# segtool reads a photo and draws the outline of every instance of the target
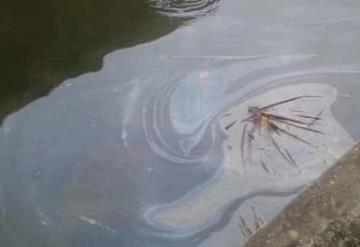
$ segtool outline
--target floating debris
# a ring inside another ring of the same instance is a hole
[[[326,85],[312,83],[291,85],[280,87],[266,91],[246,100],[236,101],[215,114],[222,130],[221,139],[226,133],[227,137],[221,144],[224,156],[221,166],[215,175],[208,181],[177,200],[148,208],[144,213],[144,219],[155,228],[167,230],[163,236],[188,237],[207,229],[213,233],[199,246],[221,246],[223,240],[233,235],[239,245],[247,239],[240,234],[239,224],[243,226],[243,234],[247,233],[249,229],[253,232],[261,225],[261,217],[270,220],[305,186],[316,179],[342,153],[353,145],[354,141],[332,115],[331,108],[337,98],[336,88]],[[268,109],[267,113],[276,115],[287,116],[308,124],[314,119],[297,117],[296,114],[316,116],[323,108],[323,112],[314,129],[330,134],[320,134],[275,122],[280,127],[304,139],[318,148],[302,143],[295,139],[284,134],[272,134],[288,159],[285,148],[296,163],[298,168],[291,164],[278,154],[268,135],[268,129],[260,129],[263,133],[254,132],[252,163],[243,162],[241,155],[241,136],[245,125],[244,158],[248,161],[247,145],[248,141],[247,134],[251,129],[253,125],[251,121],[241,122],[242,118],[248,117],[248,106],[264,106],[287,99],[290,95],[318,95],[322,97],[304,98]],[[256,212],[259,217],[256,224],[250,205],[256,205]],[[229,129],[225,131],[225,126],[237,119],[241,119]],[[240,223],[239,214],[246,222]],[[292,111],[297,108],[301,113]]]
[[[241,214],[239,217],[239,221],[238,226],[240,228],[241,234],[243,238],[248,239],[253,233],[253,232],[249,226],[248,225],[244,218],[243,218]]]
[[[237,225],[238,225],[241,234],[244,239],[247,239],[266,224],[265,219],[257,213],[257,211],[254,205],[251,205],[252,212],[253,216],[253,224],[250,225],[246,220],[240,213],[239,217],[239,221]]]
[[[300,114],[295,115],[301,118],[310,119],[310,122],[290,117],[274,114],[269,112],[273,108],[280,105],[306,98],[317,98],[322,97],[317,95],[301,95],[276,102],[262,107],[254,106],[248,106],[248,112],[249,116],[242,120],[234,120],[225,126],[225,130],[229,130],[231,128],[239,121],[249,123],[244,125],[241,136],[241,142],[240,146],[242,159],[245,161],[245,154],[244,156],[246,137],[247,139],[247,147],[249,160],[251,161],[252,157],[252,144],[255,139],[255,132],[258,130],[260,136],[263,130],[267,131],[268,136],[271,142],[281,156],[290,164],[297,167],[296,163],[292,156],[286,148],[281,148],[275,138],[273,134],[279,135],[283,134],[305,144],[315,147],[315,145],[293,133],[285,129],[285,127],[290,128],[291,127],[319,134],[323,134],[323,132],[316,129],[310,128],[316,121],[320,120],[320,116],[323,112],[323,110],[321,111],[315,116]],[[268,173],[268,170],[263,160],[261,160],[261,164]],[[248,124],[252,125],[248,131]]]
[[[256,208],[254,205],[251,205],[251,206],[253,212],[254,218],[255,230],[257,231],[265,225],[266,223],[265,219],[261,216],[258,215]]]
[[[312,126],[318,119],[319,121],[319,117],[323,112],[323,110],[321,110],[316,116],[313,120],[313,121],[308,124],[308,127]]]
[[[268,167],[264,161],[265,160],[261,159],[261,164],[264,169],[267,173],[272,174],[272,172]]]

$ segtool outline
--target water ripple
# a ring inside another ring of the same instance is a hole
[[[149,2],[151,7],[158,11],[160,13],[168,16],[175,17],[197,17],[210,14],[215,11],[219,4],[221,0],[150,0]]]

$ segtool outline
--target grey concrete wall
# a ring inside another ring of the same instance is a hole
[[[246,247],[298,247],[307,246],[315,247],[326,246],[337,247],[344,246],[353,247],[360,246],[360,144],[357,144],[341,158],[324,174],[313,184],[305,190],[291,203],[271,222],[248,240]]]

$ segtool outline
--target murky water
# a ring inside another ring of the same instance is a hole
[[[224,1],[151,1],[151,5],[159,14],[175,18],[201,16],[197,19],[187,21],[173,33],[151,42],[112,52],[104,57],[102,69],[66,80],[47,96],[37,100],[6,118],[1,128],[0,139],[1,184],[0,197],[2,222],[1,233],[8,246],[165,246],[238,246],[248,238],[245,228],[255,232],[256,223],[269,221],[305,186],[322,173],[331,163],[348,149],[359,136],[360,64],[357,41],[360,37],[359,4],[355,1],[336,2],[248,1],[228,0]],[[279,146],[286,149],[298,165],[292,166],[281,156],[264,135],[257,137],[252,149],[253,161],[241,160],[241,134],[244,123],[237,124],[228,132],[224,128],[230,121],[247,117],[247,106],[262,106],[284,99],[304,94],[322,96],[314,99],[296,101],[277,108],[277,113],[288,115],[296,110],[313,116],[322,111],[322,119],[313,126],[325,133],[320,135],[290,128],[291,132],[301,136],[315,146],[309,146],[285,136],[278,137]]]
[[[134,0],[114,1],[108,0],[76,1],[66,0],[49,2],[42,0],[31,1],[21,0],[17,2],[5,1],[0,9],[0,73],[1,77],[0,84],[0,120],[10,113],[39,97],[47,94],[51,89],[60,84],[63,80],[91,71],[99,70],[102,66],[102,57],[106,54],[117,49],[131,46],[156,39],[174,30],[185,21],[181,18],[171,18],[157,13],[146,0]]]

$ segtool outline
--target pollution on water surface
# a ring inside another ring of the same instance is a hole
[[[319,176],[359,138],[360,106],[360,64],[357,43],[360,28],[359,5],[357,1],[296,3],[292,1],[198,1],[149,1],[149,8],[167,27],[176,20],[177,26],[156,38],[144,39],[135,46],[109,51],[102,59],[102,67],[97,71],[70,75],[47,95],[33,101],[5,118],[0,129],[0,246],[44,246],[105,246],[184,247],[240,246],[253,233],[271,219],[306,186]],[[254,123],[244,121],[249,115],[249,107],[262,107],[303,95],[317,96],[305,97],[272,107],[265,113],[297,120],[310,125],[302,129],[285,122],[275,122],[285,132],[275,133],[262,128],[249,135],[246,127]],[[140,29],[141,34],[146,34],[150,30]]]

